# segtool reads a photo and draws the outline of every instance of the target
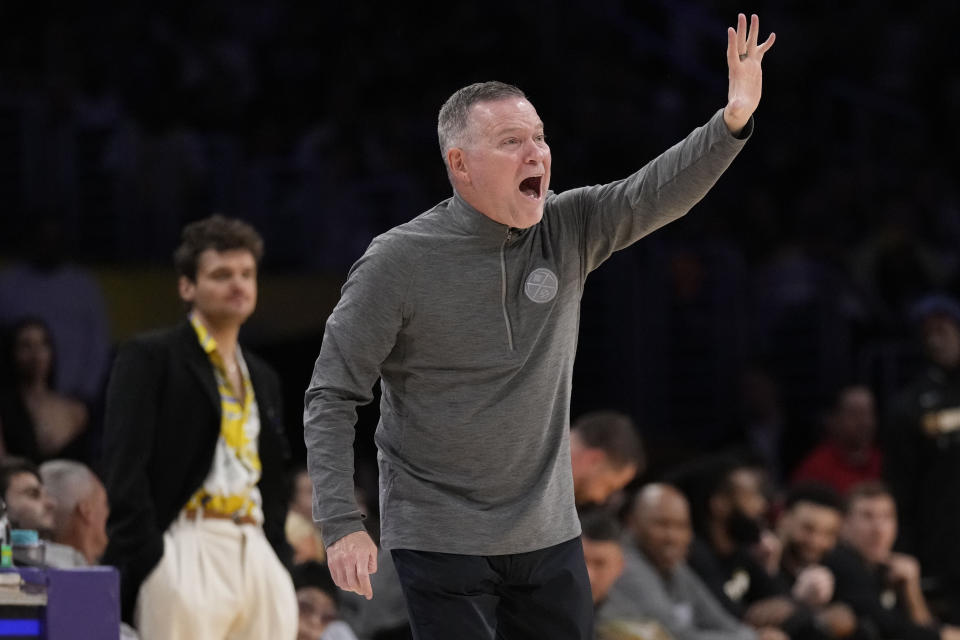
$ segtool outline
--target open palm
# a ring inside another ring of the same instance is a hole
[[[736,30],[732,27],[728,28],[728,42],[726,55],[729,73],[728,102],[724,110],[724,118],[728,128],[736,134],[744,127],[759,104],[762,87],[762,75],[761,62],[765,53],[771,48],[775,40],[775,34],[771,33],[764,43],[758,45],[759,21],[757,14],[752,15],[749,28],[744,14],[739,14]]]

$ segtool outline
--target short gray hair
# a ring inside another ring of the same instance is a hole
[[[460,146],[465,143],[464,136],[468,127],[469,112],[472,106],[478,103],[496,101],[513,97],[526,99],[525,94],[518,87],[498,81],[489,81],[469,85],[460,89],[450,96],[441,108],[438,117],[438,136],[442,156],[446,161],[446,153],[453,147]]]
[[[39,468],[42,484],[55,503],[54,511],[55,517],[55,533],[61,533],[67,525],[74,509],[78,503],[88,497],[100,482],[96,475],[84,464],[70,460],[59,459],[45,462]]]

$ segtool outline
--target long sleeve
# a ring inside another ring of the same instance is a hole
[[[841,546],[826,557],[825,563],[834,574],[836,579],[834,600],[850,605],[860,620],[860,624],[868,624],[875,628],[881,638],[901,638],[905,640],[937,640],[940,634],[936,628],[919,625],[912,622],[906,612],[898,608],[888,609],[881,604],[880,594],[872,575],[854,551]]]
[[[737,138],[727,130],[720,110],[704,125],[694,130],[683,140],[664,152],[627,178],[603,185],[576,189],[563,193],[559,197],[579,199],[579,204],[584,275],[594,270],[613,253],[630,245],[646,235],[685,214],[706,195],[745,144],[753,129],[753,119]]]
[[[404,288],[405,261],[385,250],[385,243],[375,240],[362,258],[354,265],[342,290],[340,300],[327,321],[323,342],[305,398],[304,430],[308,467],[314,489],[314,519],[320,523],[324,544],[328,546],[345,535],[363,529],[361,515],[354,497],[354,471],[353,448],[357,407],[372,401],[372,388],[380,373],[381,365],[394,348],[402,322],[402,292]]]
[[[139,586],[149,570],[163,554],[162,532],[158,527],[155,509],[151,496],[147,467],[155,437],[158,397],[162,376],[162,361],[143,344],[132,342],[121,349],[114,364],[107,390],[104,429],[103,464],[104,480],[111,508],[108,523],[109,542],[102,563],[117,566],[121,573],[123,619],[130,621]]]
[[[756,640],[754,632],[727,614],[690,569],[685,566],[679,567],[669,589],[664,581],[637,551],[630,549],[625,551],[627,563],[623,574],[614,585],[607,600],[598,613],[599,620],[639,620],[651,618],[661,623],[676,640]]]
[[[911,410],[909,404],[913,397],[909,393],[900,396],[894,404],[885,439],[886,450],[897,454],[884,456],[884,474],[895,500],[899,515],[898,548],[912,554],[917,554],[917,533],[915,529],[920,519],[918,482],[921,475],[919,466],[920,436],[917,421],[917,412]]]

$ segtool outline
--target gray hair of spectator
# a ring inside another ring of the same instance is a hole
[[[441,154],[446,165],[446,154],[451,148],[464,146],[468,141],[470,109],[476,104],[484,102],[491,102],[513,97],[525,99],[525,94],[518,87],[498,81],[489,81],[469,85],[460,89],[450,96],[440,109],[438,120],[438,135]]]
[[[181,242],[174,252],[173,261],[178,275],[186,277],[195,282],[200,254],[207,249],[213,249],[219,252],[234,250],[248,250],[258,264],[263,254],[263,240],[259,233],[250,224],[238,219],[228,218],[220,214],[216,214],[186,225],[181,234]]]
[[[638,430],[628,415],[614,411],[594,411],[582,415],[571,425],[571,430],[576,433],[585,446],[602,450],[613,467],[621,469],[629,465],[635,465],[639,473],[645,465],[645,454]]]
[[[61,459],[48,461],[40,465],[39,471],[42,482],[47,492],[54,501],[55,525],[55,531],[61,531],[78,503],[90,495],[100,481],[86,465],[75,461]]]

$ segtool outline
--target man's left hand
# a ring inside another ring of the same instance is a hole
[[[892,553],[888,561],[888,577],[893,584],[899,586],[910,586],[915,585],[919,586],[921,573],[918,561],[913,557],[905,554],[897,553]]]
[[[729,74],[728,102],[724,110],[724,120],[729,130],[736,135],[744,128],[758,105],[761,97],[762,79],[761,61],[764,55],[772,46],[776,36],[772,32],[764,43],[758,45],[759,21],[757,14],[751,16],[750,28],[748,32],[745,14],[738,14],[737,29],[728,28],[727,58]]]

